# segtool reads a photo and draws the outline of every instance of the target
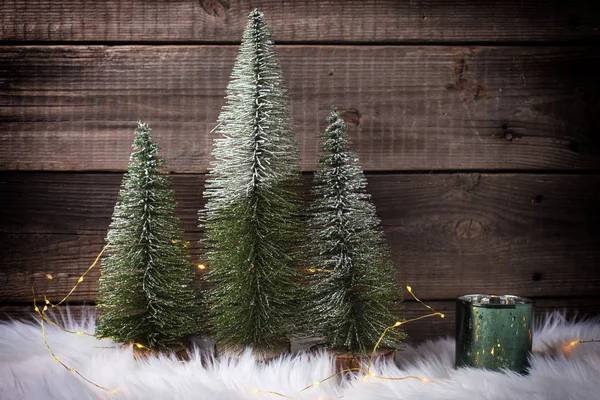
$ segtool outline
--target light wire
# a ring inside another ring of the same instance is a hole
[[[376,352],[388,331],[408,323],[435,316],[445,319],[445,314],[437,311],[417,297],[409,285],[405,285],[408,292],[417,302],[432,311],[432,313],[402,321],[398,321],[392,325],[386,327],[377,341],[369,358],[367,368],[347,368],[339,371],[302,388],[293,396],[289,396],[279,392],[255,388],[247,388],[247,390],[257,393],[272,394],[280,397],[292,399],[298,396],[302,393],[327,381],[337,376],[352,372],[362,372],[365,374],[364,379],[366,382],[370,378],[398,381],[410,379],[418,380],[423,383],[433,382],[433,380],[412,375],[397,377],[392,377],[377,375],[370,372],[371,368],[373,364]],[[88,383],[102,390],[106,391],[109,395],[121,392],[122,388],[110,389],[105,387],[94,382],[79,372],[76,368],[67,366],[54,352],[48,344],[45,323],[50,324],[63,331],[70,334],[83,335],[89,336],[98,339],[108,339],[106,338],[98,338],[96,335],[81,331],[73,331],[65,328],[45,316],[48,307],[54,308],[64,303],[74,292],[84,279],[85,275],[95,267],[108,246],[108,243],[100,252],[97,256],[94,261],[79,278],[74,286],[62,300],[55,304],[51,303],[44,293],[43,296],[45,304],[42,310],[38,307],[34,289],[32,289],[34,309],[41,319],[41,329],[45,347],[55,360],[66,369],[74,373]],[[574,340],[566,344],[565,347],[572,348],[579,344],[600,342],[597,338],[588,340]],[[327,270],[308,269],[310,273],[321,272],[334,272]],[[147,346],[137,343],[133,343],[136,347],[148,350]],[[44,275],[51,281],[54,278],[49,274]]]

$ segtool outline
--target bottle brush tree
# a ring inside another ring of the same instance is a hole
[[[307,304],[307,321],[314,330],[313,334],[324,338],[328,347],[336,351],[358,354],[365,354],[372,349],[385,329],[399,320],[391,313],[390,307],[400,308],[401,297],[395,281],[395,268],[390,259],[389,251],[375,207],[366,191],[367,182],[356,155],[350,148],[346,124],[335,110],[327,120],[329,125],[323,134],[322,154],[319,159],[320,168],[314,175],[313,191],[315,198],[311,204],[309,223],[311,227],[305,253],[309,256],[309,300]],[[404,334],[400,329],[388,330],[382,345],[389,348],[403,338]]]
[[[294,324],[295,310],[300,300],[297,281],[296,256],[301,235],[301,206],[297,188],[299,180],[297,147],[291,121],[288,93],[283,84],[281,69],[271,36],[262,13],[255,10],[250,13],[237,58],[226,93],[226,102],[219,117],[213,153],[215,160],[207,178],[204,196],[208,200],[205,209],[200,212],[200,226],[205,229],[204,241],[208,268],[207,280],[213,287],[206,295],[214,333],[221,344],[227,347],[249,346],[261,350],[279,346],[286,340]]]
[[[168,176],[160,172],[165,160],[158,156],[158,145],[153,142],[149,126],[140,121],[137,127],[128,169],[123,179],[106,240],[108,244],[102,261],[97,305],[99,312],[96,334],[100,337],[111,337],[117,341],[140,344],[155,350],[179,348],[182,344],[182,338],[188,334],[196,332],[199,325],[194,266],[190,262],[182,231],[178,226],[180,221],[175,212],[176,204],[173,193],[169,188]]]

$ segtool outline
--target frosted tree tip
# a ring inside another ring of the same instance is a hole
[[[250,20],[260,18],[261,20],[264,16],[265,15],[261,12],[256,8],[250,12],[248,16],[248,20],[249,18]]]
[[[137,129],[140,130],[148,130],[148,124],[142,121],[143,120],[138,120],[137,125]]]
[[[327,122],[331,124],[337,121],[340,117],[340,116],[336,108],[334,108],[331,113],[326,119]]]

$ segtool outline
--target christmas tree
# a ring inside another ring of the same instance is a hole
[[[140,344],[152,349],[166,349],[179,347],[183,336],[196,332],[198,325],[194,267],[189,260],[189,256],[175,210],[176,205],[167,175],[159,172],[165,161],[157,155],[159,150],[157,144],[153,142],[148,125],[140,121],[137,127],[128,169],[124,177],[107,236],[106,256],[102,259],[97,306],[100,313],[97,322],[97,336],[102,337],[111,337],[117,341]]]
[[[333,350],[357,354],[363,354],[372,349],[386,327],[393,325],[398,319],[389,310],[394,303],[401,300],[395,284],[395,272],[375,208],[366,192],[366,179],[354,152],[350,150],[346,125],[335,110],[326,121],[330,124],[322,135],[324,141],[322,148],[323,153],[319,160],[321,169],[314,174],[314,190],[315,198],[310,207],[310,224],[309,239],[306,251],[311,261],[309,272],[310,300],[307,304],[308,323],[315,328],[314,334],[325,338],[325,343]],[[405,336],[401,330],[389,330],[382,344],[385,347],[391,347]]]
[[[291,122],[288,94],[283,86],[281,69],[271,36],[262,13],[255,10],[250,13],[230,82],[227,88],[226,102],[220,115],[216,132],[219,136],[214,142],[214,164],[207,178],[205,194],[207,201],[206,208],[200,214],[200,225],[206,229],[204,241],[209,268],[207,280],[214,287],[206,294],[214,330],[220,343],[228,347],[250,346],[261,350],[278,346],[286,340],[292,326],[298,298],[297,272],[295,266],[301,231],[300,200],[297,190],[299,179],[297,148]]]

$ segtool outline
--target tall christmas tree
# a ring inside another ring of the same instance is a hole
[[[306,252],[311,260],[309,272],[310,300],[307,304],[308,323],[315,327],[314,333],[325,338],[325,343],[333,350],[359,354],[363,354],[372,349],[386,327],[393,325],[398,319],[390,311],[390,307],[401,300],[400,293],[396,289],[394,266],[391,262],[387,245],[375,208],[366,192],[366,180],[355,153],[350,150],[346,125],[335,110],[327,120],[329,125],[323,134],[322,154],[319,160],[321,169],[314,174],[314,190],[315,198],[310,209],[310,234]],[[405,336],[401,330],[393,329],[387,334],[382,345],[390,347]]]
[[[194,268],[189,259],[188,251],[184,243],[183,232],[178,226],[179,220],[175,212],[176,205],[167,175],[159,172],[165,160],[157,155],[159,150],[157,144],[153,142],[148,125],[140,121],[137,127],[128,169],[124,177],[107,236],[106,255],[102,260],[98,302],[99,315],[96,334],[101,337],[111,337],[118,341],[141,344],[152,349],[166,349],[179,347],[183,336],[196,332],[198,326]]]
[[[206,230],[204,242],[209,266],[208,280],[214,287],[207,295],[214,331],[222,345],[245,346],[263,349],[279,346],[286,338],[293,324],[294,311],[298,301],[297,272],[295,266],[300,234],[300,198],[296,191],[299,180],[297,148],[291,122],[288,94],[283,86],[281,69],[271,36],[262,13],[255,10],[249,14],[241,45],[227,90],[226,102],[218,120],[219,124],[216,132],[219,136],[214,142],[214,165],[207,177],[205,196],[207,204],[200,216],[200,223]]]

